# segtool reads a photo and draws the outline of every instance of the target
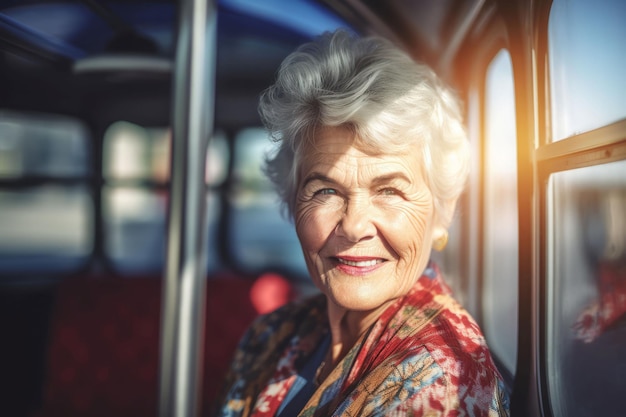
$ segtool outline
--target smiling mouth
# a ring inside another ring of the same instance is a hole
[[[381,263],[385,261],[382,259],[373,259],[357,261],[344,259],[340,258],[336,258],[339,263],[341,264],[350,266],[355,267],[371,267]]]

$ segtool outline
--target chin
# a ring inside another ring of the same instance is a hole
[[[369,311],[377,308],[391,300],[394,297],[387,297],[375,288],[360,289],[356,288],[340,288],[333,291],[326,292],[327,298],[338,306],[344,309],[354,311]]]

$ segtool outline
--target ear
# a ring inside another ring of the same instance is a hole
[[[432,248],[437,251],[442,251],[447,244],[448,238],[448,232],[446,228],[441,225],[436,225],[433,231],[432,238]]]
[[[446,247],[448,240],[448,228],[450,220],[453,216],[456,205],[456,199],[451,199],[445,201],[439,208],[441,211],[435,215],[435,223],[432,235],[432,248],[437,251],[441,251]]]

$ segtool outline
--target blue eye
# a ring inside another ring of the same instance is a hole
[[[315,194],[318,195],[336,195],[337,193],[338,192],[334,189],[328,188],[317,190]]]

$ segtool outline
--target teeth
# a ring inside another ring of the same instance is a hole
[[[357,267],[370,267],[382,262],[380,259],[371,260],[365,261],[351,261],[339,258],[338,257],[339,262],[346,265]]]

